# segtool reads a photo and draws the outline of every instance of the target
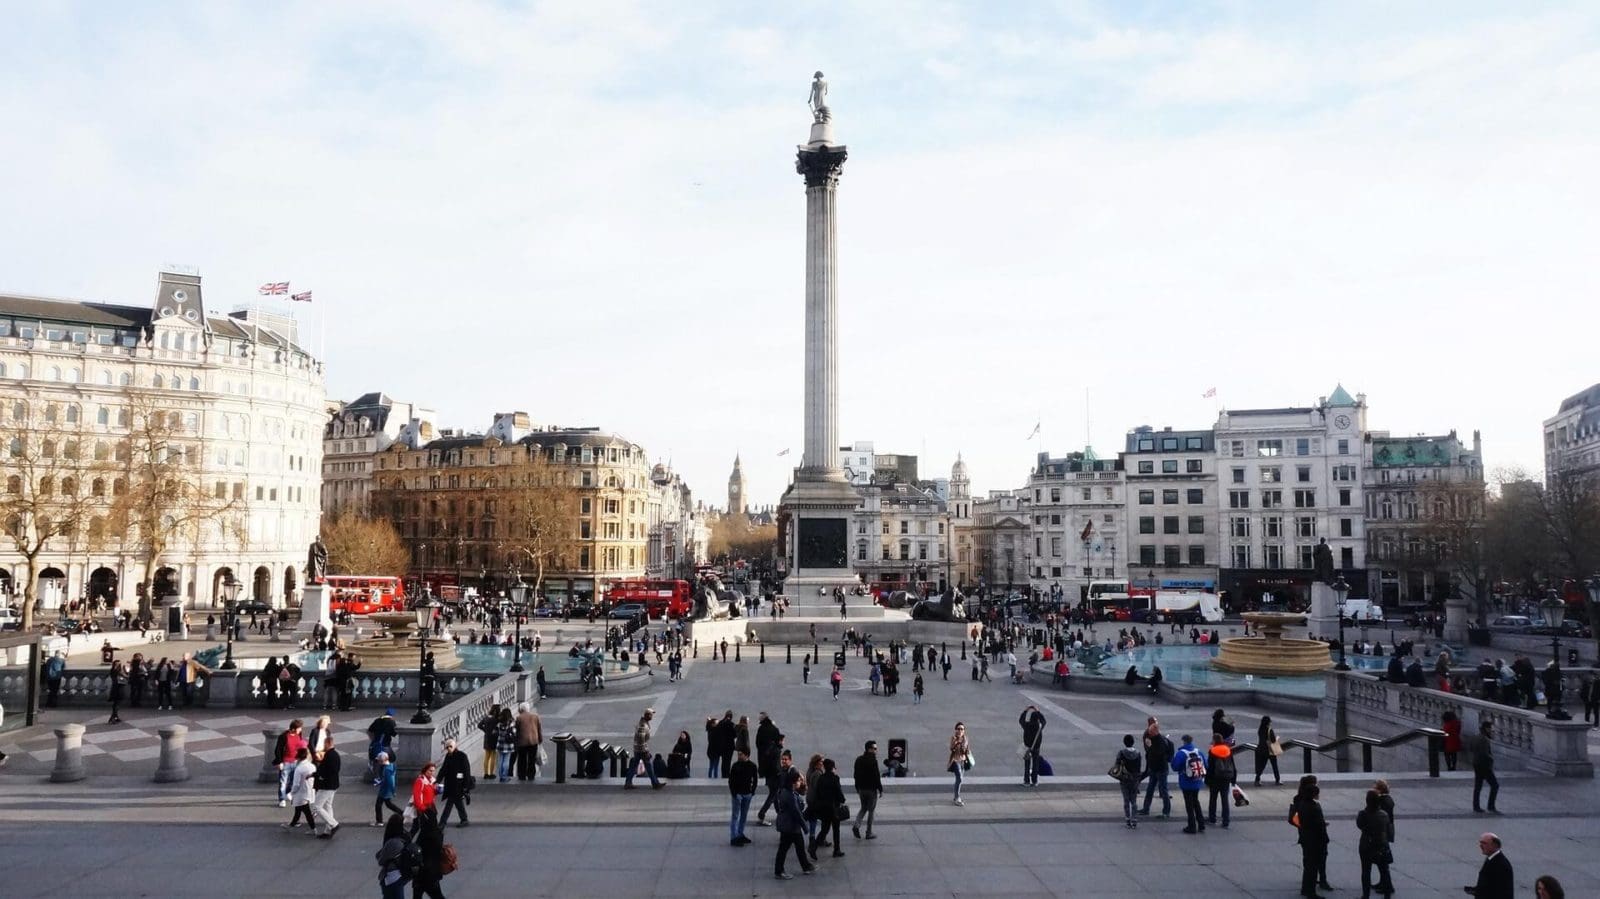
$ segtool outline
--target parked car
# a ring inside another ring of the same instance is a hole
[[[1511,630],[1530,630],[1534,627],[1534,623],[1530,617],[1518,615],[1507,615],[1498,617],[1489,623],[1492,628]]]
[[[611,619],[631,620],[644,614],[646,610],[645,605],[638,603],[624,603],[616,606],[610,610],[607,617]]]
[[[256,599],[243,600],[236,603],[236,610],[239,615],[248,615],[252,613],[263,614],[273,611],[272,606],[267,602]]]
[[[1567,619],[1562,622],[1562,626],[1558,631],[1542,625],[1531,628],[1529,632],[1536,635],[1547,636],[1554,636],[1558,634],[1562,637],[1573,638],[1588,638],[1592,635],[1590,628],[1582,621]]]
[[[531,615],[535,618],[552,619],[560,616],[560,609],[554,605],[550,604],[541,604],[532,610]]]
[[[7,630],[15,630],[20,628],[21,624],[21,618],[20,614],[9,608],[0,608],[0,631]]]

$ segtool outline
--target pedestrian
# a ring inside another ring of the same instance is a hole
[[[317,718],[307,737],[307,744],[314,758],[322,753],[332,743],[331,734],[331,718],[325,714]]]
[[[340,787],[341,757],[336,747],[330,744],[317,760],[314,785],[315,795],[312,808],[315,815],[317,836],[323,839],[331,839],[340,825],[334,813],[333,805]]]
[[[368,757],[370,763],[375,764],[378,753],[387,753],[392,760],[395,756],[393,743],[398,731],[398,725],[394,715],[394,708],[385,708],[384,714],[377,717],[370,723],[366,731],[369,738]]]
[[[128,666],[128,684],[130,705],[135,708],[140,707],[142,702],[150,670],[148,662],[141,653],[135,653]]]
[[[947,651],[941,656],[941,666],[942,678],[945,682],[949,680],[949,674],[953,666],[953,664]]]
[[[1222,736],[1224,743],[1230,747],[1234,744],[1235,726],[1231,720],[1226,715],[1224,709],[1216,709],[1213,714],[1211,732]]]
[[[854,761],[853,776],[860,808],[852,824],[853,835],[858,839],[864,838],[861,827],[864,820],[866,825],[865,839],[876,839],[873,829],[876,806],[884,791],[883,784],[876,757],[877,745],[875,741],[869,740],[864,743],[864,753]]]
[[[809,685],[809,677],[811,670],[811,655],[808,653],[804,655],[802,670],[802,681],[804,685]]]
[[[1038,766],[1046,720],[1035,705],[1028,705],[1019,716],[1019,725],[1021,729],[1023,750],[1023,771],[1024,785],[1038,786]],[[1137,779],[1133,786],[1137,790]]]
[[[477,727],[483,735],[483,777],[488,778],[496,776],[497,754],[497,728],[501,707],[495,703],[487,714],[477,722]]]
[[[765,756],[767,749],[779,738],[779,730],[767,712],[763,711],[758,714],[759,722],[755,736],[754,752],[753,754],[759,764]]]
[[[443,824],[432,814],[418,814],[416,820],[416,843],[422,859],[412,884],[412,899],[428,896],[432,899],[444,899],[441,887],[444,866],[445,846],[443,838]]]
[[[387,752],[380,752],[375,759],[376,775],[373,783],[377,790],[374,805],[374,827],[383,826],[384,820],[383,813],[386,807],[391,813],[398,815],[403,811],[394,804],[393,799],[397,792],[396,767]]]
[[[436,778],[438,766],[430,761],[424,764],[417,778],[413,783],[411,801],[415,815],[419,818],[424,815],[432,816],[437,814],[436,803],[438,787]]]
[[[1386,845],[1391,847],[1395,840],[1395,804],[1388,782],[1384,779],[1377,779],[1373,789],[1380,795],[1379,804],[1386,817]],[[1381,868],[1379,884],[1374,888],[1376,892],[1385,895],[1393,894],[1394,890],[1388,867]],[[1391,848],[1388,864],[1392,865],[1393,861]]]
[[[924,694],[924,681],[922,673],[918,672],[914,678],[912,691],[914,704],[921,704]]]
[[[517,729],[515,719],[510,708],[502,708],[496,724],[497,777],[498,783],[506,783],[510,781],[517,749]]]
[[[1592,727],[1600,728],[1600,683],[1592,676],[1586,676],[1582,681],[1579,692],[1584,711],[1584,723],[1592,723]]]
[[[516,718],[517,739],[516,748],[516,777],[521,782],[535,782],[538,771],[538,756],[542,741],[542,719],[527,703],[519,703]]]
[[[173,709],[174,693],[179,686],[180,678],[179,667],[177,663],[164,656],[157,665],[158,710],[169,710]]]
[[[1565,899],[1564,889],[1556,878],[1550,875],[1542,875],[1535,880],[1535,899]]]
[[[733,713],[731,709],[726,711],[722,718],[708,717],[705,722],[706,742],[706,752],[708,760],[707,778],[726,777],[728,772],[722,768],[723,750],[732,751]]]
[[[1221,799],[1221,826],[1226,830],[1230,825],[1231,793],[1237,773],[1231,749],[1220,734],[1214,734],[1206,762],[1205,782],[1208,789],[1208,823],[1217,824],[1217,810],[1219,795]]]
[[[651,736],[651,723],[655,713],[653,708],[646,708],[640,718],[633,735],[633,751],[630,757],[625,777],[624,789],[635,789],[633,782],[639,765],[643,764],[654,789],[661,789],[666,785],[656,774],[649,749],[649,743]]]
[[[1326,890],[1333,889],[1326,879],[1326,864],[1329,840],[1326,822],[1319,800],[1321,787],[1314,781],[1307,783],[1303,778],[1300,790],[1292,806],[1292,819],[1298,829],[1298,842],[1301,847],[1303,868],[1300,895],[1322,899],[1316,891],[1319,887]]]
[[[879,686],[882,677],[880,664],[875,661],[869,666],[869,673],[868,677],[870,686],[871,695],[879,695]]]
[[[823,772],[822,763],[824,758],[819,752],[809,758],[803,777],[805,787],[804,820],[807,839],[806,850],[812,861],[817,861],[817,833],[822,824],[821,807],[816,801],[811,789]]]
[[[842,671],[839,667],[834,667],[830,675],[830,680],[833,702],[838,700],[843,678]]]
[[[58,706],[60,691],[66,667],[65,654],[62,650],[57,650],[44,665],[44,675],[47,694],[46,695],[45,706],[54,708]]]
[[[849,817],[849,810],[834,759],[824,758],[822,762],[822,773],[808,787],[810,794],[809,808],[814,804],[817,808],[817,818],[821,824],[820,833],[811,848],[811,856],[815,861],[817,848],[833,847],[832,857],[844,857],[840,841],[841,822]]]
[[[471,772],[471,763],[467,754],[459,749],[454,739],[447,739],[444,743],[444,757],[439,769],[439,786],[443,796],[442,807],[439,812],[437,824],[442,829],[448,822],[448,816],[453,808],[457,813],[459,818],[458,827],[468,827],[469,823],[466,807],[469,803],[470,792],[475,781]]]
[[[751,841],[744,833],[749,810],[759,779],[759,772],[756,764],[750,760],[749,747],[738,749],[737,759],[727,771],[728,784],[731,796],[730,833],[730,845],[737,846],[748,845]]]
[[[1380,873],[1376,892],[1385,895],[1392,891],[1383,889],[1383,884],[1389,881],[1389,867],[1392,861],[1389,818],[1382,808],[1381,794],[1376,789],[1366,792],[1365,806],[1357,815],[1355,821],[1359,832],[1358,851],[1362,869],[1362,899],[1368,899],[1373,891],[1372,870],[1375,865]]]
[[[1495,833],[1483,833],[1478,840],[1479,849],[1484,858],[1475,886],[1465,887],[1465,891],[1478,899],[1513,899],[1514,889],[1514,873],[1512,865],[1503,853],[1503,842]]]
[[[1442,747],[1447,770],[1452,771],[1457,770],[1458,757],[1462,747],[1461,722],[1455,711],[1447,709],[1441,714],[1441,728],[1444,732],[1443,743]]]
[[[1262,716],[1258,729],[1256,746],[1254,751],[1255,759],[1255,771],[1254,784],[1259,786],[1266,767],[1271,764],[1275,784],[1281,785],[1281,776],[1277,757],[1282,754],[1282,747],[1273,727],[1270,716]]]
[[[544,665],[539,665],[536,674],[536,679],[537,691],[539,699],[547,699],[547,681]]]
[[[783,880],[793,879],[785,870],[785,861],[789,850],[792,846],[805,874],[814,874],[815,867],[808,858],[805,850],[803,809],[799,798],[804,789],[803,779],[797,770],[788,769],[779,788],[775,806],[776,827],[780,836],[775,863],[775,878]]]
[[[384,826],[383,841],[376,857],[380,866],[379,879],[382,899],[405,899],[405,887],[415,876],[421,855],[407,837],[402,814],[397,813],[390,816]]]
[[[1143,748],[1145,755],[1145,772],[1149,781],[1140,814],[1146,816],[1150,814],[1153,801],[1158,792],[1162,803],[1161,818],[1169,818],[1171,813],[1171,800],[1168,783],[1170,772],[1169,765],[1175,750],[1171,741],[1160,732],[1158,719],[1152,715],[1147,721],[1147,726],[1143,736]]]
[[[315,798],[315,787],[314,782],[316,767],[311,758],[309,749],[301,746],[296,755],[296,761],[291,777],[290,796],[294,806],[291,821],[281,826],[286,830],[295,829],[303,815],[309,832],[316,825],[312,813],[312,804]]]
[[[109,701],[111,705],[111,712],[107,724],[117,724],[121,723],[119,712],[120,705],[124,698],[128,680],[126,664],[122,660],[117,660],[112,663],[109,674],[110,685],[109,690]]]
[[[1491,720],[1480,720],[1479,733],[1472,741],[1472,759],[1474,780],[1473,799],[1473,812],[1481,813],[1485,810],[1480,805],[1480,793],[1485,782],[1490,786],[1486,811],[1492,814],[1498,814],[1496,803],[1498,791],[1498,781],[1494,771],[1493,743],[1493,724]]]
[[[1126,828],[1132,829],[1137,827],[1136,812],[1142,758],[1140,753],[1135,747],[1135,739],[1131,733],[1123,737],[1123,747],[1118,753],[1111,769],[1112,776],[1118,781],[1123,801],[1123,810]]]
[[[277,760],[276,766],[278,771],[278,807],[284,808],[290,792],[290,785],[295,767],[299,758],[299,750],[308,747],[303,732],[303,721],[297,718],[292,720],[286,730],[279,735],[275,745],[274,756]]]
[[[965,773],[971,770],[973,764],[969,739],[963,723],[957,722],[949,742],[949,765],[947,770],[954,775],[954,804],[958,806],[965,805],[960,795]]]
[[[1187,819],[1187,825],[1183,832],[1187,834],[1196,834],[1204,831],[1206,825],[1199,799],[1199,791],[1205,784],[1206,768],[1204,757],[1194,744],[1191,735],[1184,734],[1169,767],[1178,774],[1180,791],[1183,797]]]
[[[765,812],[777,802],[777,795],[786,779],[788,770],[792,765],[792,753],[783,747],[784,735],[780,733],[776,740],[768,745],[767,754],[758,764],[766,781],[768,792],[757,814],[757,823],[761,826],[771,826],[764,820]]]

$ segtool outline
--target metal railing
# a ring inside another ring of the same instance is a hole
[[[1297,738],[1279,742],[1286,749],[1292,747],[1302,749],[1304,773],[1313,773],[1313,753],[1327,754],[1349,745],[1360,745],[1362,753],[1362,771],[1370,774],[1373,770],[1373,750],[1390,748],[1424,738],[1428,740],[1428,776],[1436,778],[1440,776],[1440,760],[1443,750],[1444,731],[1433,728],[1415,728],[1384,739],[1360,735],[1350,735],[1320,744]],[[1258,743],[1239,743],[1233,747],[1233,752],[1256,751]]]

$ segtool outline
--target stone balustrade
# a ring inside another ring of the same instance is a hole
[[[487,676],[460,676],[462,683],[479,682],[479,687],[432,711],[430,723],[414,725],[403,711],[397,709],[398,726],[395,742],[397,773],[400,778],[415,778],[425,761],[442,759],[442,744],[448,739],[455,739],[460,747],[471,751],[470,740],[480,738],[476,725],[494,705],[513,707],[519,702],[535,703],[537,699],[532,673],[520,672],[491,677]]]
[[[216,669],[196,680],[193,706],[220,708],[268,707],[269,694],[259,668],[231,670]],[[418,696],[417,671],[362,670],[355,676],[353,692],[354,705],[364,708],[415,706]],[[61,705],[74,707],[107,704],[110,692],[109,669],[98,667],[91,669],[68,669],[63,676],[59,699]],[[437,705],[476,691],[500,676],[493,673],[449,672],[437,676],[433,702]],[[11,709],[25,706],[29,680],[26,666],[0,667],[0,704]],[[321,672],[304,673],[292,683],[297,705],[309,708],[321,706],[323,681]],[[159,690],[154,679],[146,682],[143,705],[155,706]],[[174,691],[176,701],[181,702],[181,691]],[[125,707],[131,703],[131,697],[125,697]],[[41,684],[41,706],[44,694]]]
[[[1528,710],[1462,695],[1386,682],[1364,673],[1328,671],[1325,675],[1327,690],[1319,712],[1320,735],[1325,741],[1352,734],[1385,737],[1414,727],[1439,727],[1444,712],[1451,711],[1461,720],[1463,740],[1476,736],[1483,722],[1491,722],[1497,768],[1519,769],[1565,777],[1594,777],[1594,769],[1587,752],[1588,726],[1580,721],[1560,721],[1547,718],[1543,710]],[[1392,760],[1399,766],[1414,766],[1420,757],[1410,758],[1426,749],[1412,745],[1384,749],[1381,753],[1405,754],[1406,758]],[[1459,765],[1470,769],[1471,758],[1462,758]]]

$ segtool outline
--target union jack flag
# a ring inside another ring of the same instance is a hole
[[[290,300],[294,302],[312,302],[312,291],[306,291],[300,293],[294,294],[290,296]]]
[[[258,292],[262,295],[283,295],[288,293],[289,287],[289,282],[268,282],[263,284],[258,288]]]
[[[1217,387],[1211,387],[1203,393],[1203,398],[1211,398],[1216,396],[1217,392]]]

